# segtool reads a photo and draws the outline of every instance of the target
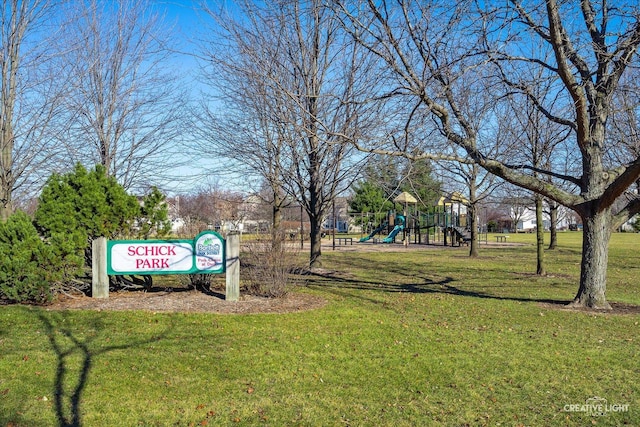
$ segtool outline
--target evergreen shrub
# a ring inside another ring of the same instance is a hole
[[[27,303],[44,303],[50,301],[54,295],[50,284],[58,281],[61,276],[54,263],[55,256],[51,247],[42,240],[28,215],[22,212],[17,212],[7,219],[7,223],[0,223],[0,298],[8,302]]]

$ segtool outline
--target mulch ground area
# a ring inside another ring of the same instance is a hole
[[[72,310],[76,309],[104,311],[109,310],[141,310],[153,312],[201,312],[227,314],[276,313],[285,313],[315,309],[323,307],[327,302],[320,297],[308,294],[291,292],[280,298],[268,298],[253,296],[241,296],[240,300],[236,302],[226,301],[223,295],[192,290],[157,290],[152,292],[130,291],[110,292],[109,298],[97,299],[84,296],[72,297],[65,296],[46,308],[50,310]]]

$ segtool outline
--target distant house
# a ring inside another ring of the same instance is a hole
[[[335,228],[336,232],[340,233],[355,232],[359,231],[352,223],[352,219],[348,212],[349,206],[347,197],[336,197],[334,206],[332,205],[323,222],[322,227],[324,230],[329,231]]]
[[[527,209],[518,216],[518,219],[515,224],[515,232],[533,232],[537,229],[535,210]],[[543,226],[544,230],[549,230],[551,225],[550,220],[545,218],[548,215],[543,214]]]
[[[171,222],[171,229],[173,234],[177,234],[181,232],[185,226],[185,222],[182,218],[178,217],[175,217],[170,220]]]
[[[537,229],[535,207],[530,203],[526,204],[518,204],[510,207],[510,216],[512,220],[513,228],[513,232],[533,232]],[[558,221],[556,225],[557,230],[569,229],[569,217],[567,209],[561,206],[558,209]],[[551,221],[549,215],[549,206],[545,201],[543,208],[543,229],[547,232],[551,226]]]
[[[636,215],[634,216],[624,223],[622,225],[619,230],[619,231],[628,232],[636,232],[638,231],[635,226],[635,225],[639,219],[640,221],[640,215]]]

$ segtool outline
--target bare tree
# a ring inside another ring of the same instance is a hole
[[[64,87],[65,69],[54,69],[54,62],[57,52],[50,48],[51,42],[60,32],[60,23],[54,17],[59,15],[57,1],[41,0],[19,1],[3,1],[0,11],[0,200],[0,221],[5,221],[12,212],[16,195],[32,196],[41,186],[55,162],[51,160],[55,156],[53,140],[54,131],[52,125],[59,111]]]
[[[448,187],[454,192],[452,185],[465,189],[468,205],[469,228],[471,235],[469,254],[470,258],[479,256],[478,225],[478,215],[480,207],[483,201],[494,194],[505,182],[473,163],[449,161],[439,163],[448,178],[442,182],[448,182]],[[484,102],[478,103],[477,108],[468,110],[468,115],[474,118],[473,129],[482,129],[482,123],[486,121],[495,121],[497,126],[486,126],[482,132],[478,132],[477,143],[483,146],[485,150],[495,156],[499,153],[513,155],[514,147],[506,136],[503,121],[493,118],[505,112],[497,110],[490,102]],[[458,156],[462,156],[460,147],[453,146],[448,150],[455,152]],[[465,97],[470,95],[467,91]],[[477,103],[468,102],[472,105]]]
[[[468,204],[467,208],[468,226],[471,236],[469,252],[469,257],[475,257],[479,256],[479,245],[478,232],[480,228],[478,223],[480,207],[485,199],[493,194],[496,189],[503,183],[497,179],[494,175],[487,173],[476,165],[472,164],[449,162],[441,162],[441,166],[442,170],[446,171],[447,179],[443,179],[445,186],[453,192],[458,188],[464,188],[466,193],[465,196]]]
[[[640,157],[640,91],[638,91],[638,82],[640,78],[640,69],[634,68],[621,83],[621,90],[615,94],[612,105],[613,110],[610,119],[612,130],[608,135],[611,145],[617,149],[608,150],[607,154],[609,163],[615,164],[632,162],[636,158]],[[640,194],[640,178],[635,182],[635,192]]]
[[[243,198],[241,194],[233,191],[220,189],[218,185],[210,185],[212,186],[202,188],[191,194],[182,194],[178,196],[179,202],[177,213],[181,219],[185,222],[186,231],[192,235],[211,227],[219,228],[229,223],[236,224],[243,219],[240,207],[243,202]]]
[[[158,15],[152,11],[147,0],[129,0],[117,2],[89,1],[72,2],[69,14],[74,17],[73,23],[65,32],[65,37],[60,41],[70,47],[66,59],[72,66],[72,87],[66,103],[70,126],[63,139],[71,161],[103,165],[109,175],[116,177],[125,188],[143,187],[163,179],[168,165],[179,166],[180,159],[179,120],[186,97],[175,84],[175,78],[167,71],[169,60],[167,40],[168,32]]]
[[[476,205],[493,186],[493,178],[481,171],[468,155],[460,140],[476,151],[482,151],[493,155],[507,151],[509,147],[502,147],[498,132],[486,125],[492,122],[495,99],[490,97],[485,75],[478,71],[478,58],[482,45],[477,35],[470,30],[460,30],[469,25],[464,15],[465,1],[455,4],[436,2],[400,2],[394,5],[383,2],[377,6],[371,2],[360,2],[354,5],[348,2],[334,2],[348,32],[378,60],[384,82],[375,86],[370,98],[385,103],[385,115],[395,120],[386,122],[382,136],[376,140],[375,147],[357,144],[362,151],[461,163],[457,166],[445,166],[466,189],[469,197],[471,239],[470,256],[478,255],[477,221]]]
[[[279,247],[281,230],[282,210],[291,203],[283,184],[284,170],[291,167],[291,160],[285,153],[284,110],[286,104],[274,80],[280,71],[278,61],[272,60],[282,55],[278,29],[272,28],[261,14],[251,15],[256,6],[244,2],[241,7],[246,15],[251,16],[251,25],[243,25],[227,14],[225,10],[204,9],[216,23],[218,31],[211,30],[214,36],[207,39],[201,47],[201,55],[208,63],[203,69],[205,83],[214,89],[214,97],[208,94],[194,113],[198,152],[213,158],[224,158],[230,161],[224,171],[218,173],[240,181],[245,189],[269,203],[272,208],[272,244]],[[251,31],[256,27],[263,27],[264,31],[260,32]],[[271,45],[269,49],[264,48],[265,44]]]
[[[404,94],[413,96],[427,114],[431,115],[448,142],[462,148],[466,155],[462,162],[473,161],[490,172],[518,186],[543,195],[576,211],[583,220],[584,232],[580,284],[573,305],[597,308],[610,308],[606,298],[606,276],[609,238],[612,229],[640,210],[640,197],[624,193],[640,176],[640,156],[619,164],[606,164],[608,124],[613,96],[618,92],[620,80],[631,64],[637,63],[640,40],[639,8],[636,2],[598,3],[585,0],[578,4],[548,0],[543,4],[511,0],[507,6],[494,9],[489,4],[470,2],[443,3],[405,0],[391,5],[384,1],[359,4],[358,11],[344,4],[339,12],[356,40],[380,58]],[[542,175],[572,183],[578,190],[570,191],[545,179],[527,173],[533,166],[510,163],[509,159],[491,157],[477,146],[474,130],[455,96],[455,87],[493,75],[505,93],[522,92],[543,114],[546,119],[571,129],[575,151],[581,155],[581,172],[575,177],[556,170],[536,170]],[[524,68],[541,68],[544,76],[554,81],[557,94],[565,102],[550,104],[549,99],[538,98],[532,90],[540,82],[527,79],[531,74],[522,72]],[[535,43],[547,45],[554,53],[551,58],[536,55]],[[424,157],[441,158],[443,153],[423,152]],[[619,209],[613,209],[614,202],[626,199]],[[487,10],[472,10],[477,4]]]
[[[506,136],[520,148],[513,153],[515,159],[531,166],[530,174],[537,178],[544,178],[553,184],[553,177],[538,171],[543,170],[562,170],[567,158],[575,157],[566,151],[559,153],[564,148],[560,145],[568,138],[570,132],[557,123],[547,122],[542,113],[527,97],[515,93],[505,98],[508,108],[509,115],[504,117]],[[544,211],[545,199],[541,193],[533,193],[533,201],[535,206],[536,222],[537,259],[536,274],[541,275],[547,274],[544,264]],[[538,75],[531,78],[538,80],[539,85],[530,89],[537,99],[552,98],[556,91],[551,87],[552,82],[545,80],[544,76]],[[552,234],[550,248],[555,247],[557,214],[557,202],[552,200],[548,203]]]
[[[507,18],[508,23],[523,23],[525,31],[555,53],[551,59],[531,53],[515,55],[505,49],[494,49],[494,55],[505,87],[523,92],[547,119],[570,130],[574,139],[574,152],[581,154],[581,169],[576,176],[563,175],[562,179],[575,185],[578,190],[573,192],[535,176],[530,180],[504,165],[488,166],[516,184],[530,189],[575,210],[582,218],[584,230],[580,286],[573,304],[597,308],[609,308],[605,293],[609,237],[612,230],[640,210],[640,198],[625,196],[625,190],[640,177],[640,157],[629,158],[627,162],[607,163],[606,152],[616,148],[607,139],[610,128],[607,124],[614,95],[619,92],[620,80],[630,65],[638,61],[637,49],[640,44],[640,23],[637,3],[618,4],[614,7],[606,3],[584,1],[578,6],[547,1],[543,10],[512,0],[513,19]],[[523,77],[520,65],[542,69],[541,73],[556,82],[556,89],[566,108],[558,109],[550,100],[531,89],[540,83]],[[586,31],[574,26],[575,16],[579,16]],[[614,22],[619,31],[611,34],[609,26]],[[540,171],[549,177],[558,169]]]
[[[235,10],[236,18],[225,16],[220,22],[227,32],[231,47],[225,50],[232,55],[222,61],[241,83],[236,86],[246,98],[241,104],[254,114],[252,119],[245,114],[238,127],[252,129],[246,120],[258,120],[251,153],[243,160],[253,163],[257,171],[273,185],[274,198],[281,189],[304,207],[310,219],[310,267],[321,267],[321,225],[327,211],[338,192],[347,187],[354,174],[348,169],[352,148],[343,135],[347,135],[350,139],[359,139],[359,131],[367,119],[360,114],[360,105],[349,102],[363,89],[354,78],[356,69],[368,65],[359,57],[359,47],[341,34],[336,18],[318,0],[308,2],[296,1],[283,1],[271,2],[262,7],[252,2],[241,2]],[[227,151],[238,153],[250,151],[238,146],[249,141],[245,138],[227,146]]]

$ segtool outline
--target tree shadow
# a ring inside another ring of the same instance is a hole
[[[50,344],[57,357],[57,364],[53,391],[55,412],[59,427],[78,427],[82,426],[81,412],[82,395],[86,388],[94,360],[98,356],[116,350],[130,349],[161,340],[173,329],[172,325],[159,334],[146,339],[133,341],[125,344],[104,346],[97,350],[91,347],[98,335],[84,339],[78,337],[71,329],[64,326],[68,312],[42,312],[37,315],[44,326]],[[74,375],[71,371],[71,358],[79,355],[81,360],[77,374],[77,379],[74,384]],[[92,319],[88,327],[99,331],[105,329],[101,319],[96,317]]]
[[[212,286],[181,287],[163,286],[155,286],[143,292],[151,294],[158,293],[186,293],[190,292],[197,291],[207,296],[213,297],[224,300],[225,298],[225,294],[223,290],[222,291]],[[138,290],[134,291],[138,293]]]
[[[523,302],[532,302],[559,305],[568,305],[572,300],[560,300],[554,299],[500,295],[483,291],[465,289],[456,285],[456,279],[449,277],[434,279],[430,277],[428,273],[418,274],[407,274],[407,270],[393,262],[376,264],[376,271],[384,271],[403,278],[409,277],[413,280],[408,283],[391,283],[387,280],[369,280],[352,277],[351,275],[339,272],[311,271],[307,273],[307,286],[324,290],[345,297],[344,289],[352,289],[377,291],[386,293],[443,294],[473,298]],[[365,265],[358,265],[365,260],[353,260],[352,265],[354,269],[363,269]],[[376,303],[381,302],[363,295],[356,295],[356,297]],[[412,269],[408,271],[416,271]]]

